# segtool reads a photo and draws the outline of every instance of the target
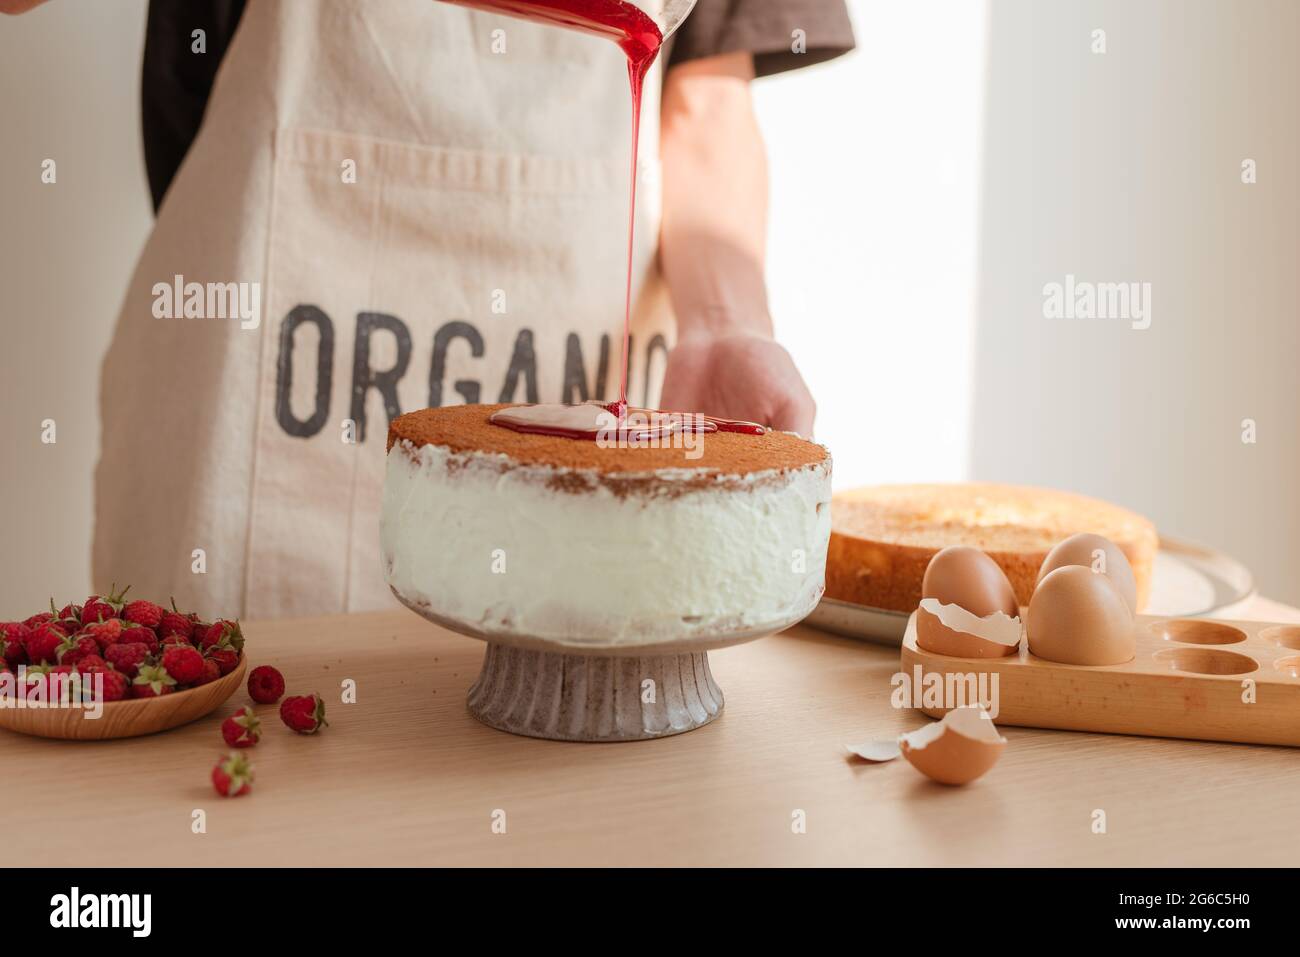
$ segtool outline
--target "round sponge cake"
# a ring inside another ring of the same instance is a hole
[[[679,447],[605,448],[593,441],[516,432],[488,421],[502,405],[471,405],[422,410],[398,417],[390,424],[380,540],[388,583],[403,602],[474,634],[523,636],[581,646],[631,646],[781,627],[808,614],[822,594],[830,526],[830,458],[825,448],[789,433],[690,435]]]
[[[919,607],[923,575],[932,555],[949,545],[970,545],[987,553],[1007,574],[1021,606],[1028,606],[1042,561],[1054,545],[1077,532],[1091,532],[1113,541],[1126,555],[1135,574],[1139,610],[1147,603],[1158,540],[1156,529],[1148,519],[1115,505],[1073,493],[1049,489],[989,483],[872,486],[836,493],[833,502],[833,527],[828,558],[826,596],[874,607],[909,612]]]

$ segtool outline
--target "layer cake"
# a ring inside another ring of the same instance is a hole
[[[808,614],[822,595],[830,524],[830,458],[826,448],[790,433],[744,434],[721,432],[700,436],[692,458],[681,447],[605,447],[593,441],[518,432],[488,421],[503,405],[469,405],[414,411],[391,422],[381,524],[381,543],[387,581],[402,602],[482,637],[517,635],[575,645],[640,645],[781,627]]]

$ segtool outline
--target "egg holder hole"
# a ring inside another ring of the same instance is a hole
[[[1167,641],[1187,644],[1208,645],[1223,645],[1244,642],[1248,636],[1242,631],[1234,627],[1216,622],[1197,619],[1172,619],[1157,622],[1149,626],[1155,634]]]
[[[1300,626],[1276,626],[1262,630],[1259,637],[1263,640],[1279,647],[1300,651]]]
[[[1244,675],[1259,670],[1259,662],[1247,655],[1203,646],[1218,646],[1246,642],[1247,636],[1242,630],[1219,622],[1196,619],[1171,619],[1156,622],[1148,626],[1149,630],[1165,641],[1202,647],[1172,647],[1156,651],[1153,656],[1156,661],[1173,670],[1193,674],[1216,675]]]

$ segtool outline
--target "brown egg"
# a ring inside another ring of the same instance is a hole
[[[1084,665],[1116,665],[1132,660],[1136,650],[1135,619],[1124,597],[1111,578],[1080,565],[1067,565],[1049,572],[1037,586],[1031,600],[1026,619],[1028,651],[1037,657],[1057,662]]]
[[[1006,744],[986,712],[980,705],[952,709],[939,721],[900,737],[899,745],[903,755],[917,770],[939,783],[958,786],[971,782],[990,770],[1000,757]]]
[[[967,546],[954,546],[940,550],[929,562],[922,582],[922,602],[917,614],[917,647],[944,656],[979,658],[1002,657],[1017,653],[1020,635],[1019,610],[1013,589],[1003,570],[981,550]]]
[[[1089,567],[1094,572],[1107,575],[1116,585],[1133,613],[1137,613],[1137,587],[1136,578],[1126,555],[1119,547],[1104,537],[1091,533],[1079,533],[1063,540],[1051,549],[1040,568],[1037,579],[1039,584],[1047,574],[1057,568],[1076,565]]]

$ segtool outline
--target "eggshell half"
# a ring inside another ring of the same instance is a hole
[[[1028,652],[1040,658],[1063,663],[1092,666],[1121,664],[1133,659],[1136,649],[1135,618],[1126,600],[1111,578],[1080,565],[1068,565],[1049,572],[1036,587],[1026,617]]]
[[[950,710],[942,720],[900,737],[899,743],[903,756],[919,771],[939,783],[956,786],[964,785],[979,778],[995,765],[1005,748],[1006,740],[999,733],[983,707],[975,705]]]
[[[884,763],[897,759],[901,754],[898,739],[877,739],[854,745],[845,745],[846,749],[851,755],[871,763]]]
[[[999,611],[979,619],[958,605],[941,605],[937,599],[924,598],[917,612],[917,646],[933,653],[947,656],[973,658],[988,658],[1003,657],[1015,654],[1019,648],[1021,629],[1020,620]]]
[[[1003,657],[1016,653],[1019,643],[1018,607],[1013,588],[1002,569],[982,551],[968,546],[951,546],[935,554],[927,566],[922,585],[922,604],[917,615],[917,646],[927,651],[947,656],[975,658]],[[1015,633],[1014,644],[997,639],[1009,633],[1009,629]],[[1013,629],[1009,624],[1009,619],[1017,620]]]
[[[1137,586],[1135,574],[1125,553],[1115,544],[1102,536],[1091,533],[1080,533],[1065,539],[1059,543],[1049,552],[1040,568],[1037,579],[1040,584],[1045,576],[1057,568],[1075,565],[1088,567],[1094,572],[1104,574],[1113,581],[1133,613],[1137,613]]]

